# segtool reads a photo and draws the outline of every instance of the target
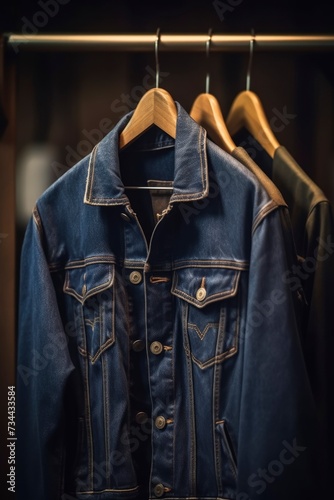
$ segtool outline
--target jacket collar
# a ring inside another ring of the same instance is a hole
[[[173,191],[170,202],[199,200],[207,196],[209,188],[206,148],[206,131],[192,120],[183,108],[176,102],[178,114],[175,144],[175,161]],[[124,186],[121,179],[119,160],[119,135],[129,121],[134,112],[130,112],[121,119],[111,132],[107,134],[103,140],[97,144],[90,155],[84,202],[91,205],[124,205],[129,204],[129,200],[124,191]]]

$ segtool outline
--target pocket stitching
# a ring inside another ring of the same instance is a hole
[[[171,293],[183,299],[201,309],[205,307],[207,304],[223,299],[227,297],[233,297],[236,295],[241,272],[236,270],[230,289],[226,290],[209,295],[207,297],[203,302],[198,301],[196,298],[177,288],[178,280],[178,276],[176,272],[174,274],[174,279],[172,285]]]
[[[91,296],[96,294],[98,292],[110,288],[114,283],[114,276],[115,272],[114,265],[108,264],[108,280],[103,283],[96,286],[90,290],[84,295],[80,295],[75,289],[70,287],[70,274],[71,270],[67,270],[66,273],[63,289],[64,293],[65,293],[74,297],[83,305],[86,300]],[[75,268],[76,270],[79,268]],[[87,265],[85,268],[86,269]]]
[[[189,348],[187,351],[191,356],[193,360],[200,369],[203,370],[212,366],[218,363],[222,363],[224,360],[234,356],[238,351],[239,325],[240,324],[239,317],[239,300],[237,306],[237,311],[238,311],[235,328],[233,336],[234,344],[230,349],[212,357],[208,360],[204,362],[201,361],[192,353],[190,343]],[[221,335],[221,340],[223,344],[226,332],[226,308],[221,308],[219,321],[218,325],[218,333],[217,346]],[[186,323],[188,328],[190,324]]]
[[[94,320],[94,322],[85,317],[84,310],[86,301],[90,296],[95,295],[99,292],[106,290],[112,287],[114,283],[115,271],[115,266],[108,263],[108,269],[107,273],[108,279],[103,283],[98,285],[93,288],[83,297],[78,294],[74,288],[70,288],[69,280],[70,270],[67,271],[63,288],[64,292],[68,295],[75,297],[82,307],[73,305],[76,308],[80,307],[80,330],[82,330],[82,346],[78,345],[77,348],[79,353],[84,357],[88,357],[93,365],[98,360],[102,353],[115,343],[115,330],[114,326],[115,310],[115,293],[113,289],[111,317],[111,335],[103,343],[103,334],[105,326],[105,322],[103,317],[104,305],[100,303],[98,315]],[[95,323],[99,323],[99,346],[95,353],[91,354],[87,349],[87,333],[86,326],[88,323],[92,328]],[[86,274],[87,265],[81,269]]]
[[[202,342],[210,328],[214,328],[215,326],[219,331],[219,323],[208,322],[203,331],[195,324],[191,323],[188,323],[188,328],[194,330]]]

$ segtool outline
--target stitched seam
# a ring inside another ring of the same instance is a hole
[[[69,279],[70,275],[69,271],[66,272],[66,275],[63,288],[64,293],[71,295],[78,299],[81,304],[84,304],[87,299],[98,292],[105,290],[109,288],[113,285],[114,277],[114,266],[113,268],[108,270],[108,280],[103,283],[98,285],[93,288],[84,296],[80,295],[75,289],[70,287]]]
[[[200,170],[201,174],[202,186],[204,189],[204,177],[202,157],[201,139],[204,129],[200,128],[199,130],[198,139],[198,151],[200,159]]]
[[[237,299],[237,316],[235,330],[235,344],[234,346],[236,350],[236,354],[238,352],[239,348],[240,327],[240,319],[241,299],[241,293],[240,293]]]
[[[183,195],[179,194],[172,194],[170,201],[172,203],[179,201],[194,201],[203,198],[204,193],[203,191],[192,194]]]
[[[85,394],[86,418],[87,445],[88,447],[88,480],[90,480],[91,488],[93,487],[93,443],[91,421],[90,400],[90,396],[88,376],[88,361],[87,356],[83,362],[84,372]],[[87,348],[85,334],[84,336],[84,340],[85,352]]]
[[[120,196],[122,197],[116,198],[94,198],[94,200],[93,202],[89,202],[90,205],[98,205],[102,204],[98,202],[109,202],[104,204],[107,205],[118,205],[125,204],[122,202],[128,202],[128,197],[124,195]]]
[[[173,351],[171,355],[171,371],[172,385],[171,389],[172,395],[172,400],[173,402],[171,406],[172,414],[172,418],[167,418],[166,421],[167,424],[174,424],[175,406],[175,381],[174,358],[174,351],[173,347],[174,335],[174,329],[172,329],[171,341],[172,345],[169,349]],[[174,489],[175,481],[175,473],[174,464],[172,463],[170,465],[171,477],[172,479],[170,484]],[[175,426],[173,426],[172,433],[173,431],[172,438],[172,449],[173,457],[175,457]],[[171,311],[173,308],[173,298],[170,294],[169,300]],[[173,459],[172,462],[175,462]]]
[[[92,156],[91,157],[92,163],[91,176],[90,193],[89,192],[90,199],[92,198],[92,194],[94,179],[95,170],[95,166],[96,156],[98,148],[98,145],[96,145],[94,149],[94,152]]]
[[[92,184],[92,173],[94,169],[95,161],[95,157],[97,148],[96,144],[91,153],[88,166],[88,170],[86,182],[85,192],[84,199],[84,203],[88,202],[91,198]]]
[[[107,486],[110,487],[110,455],[109,442],[110,444],[109,435],[109,409],[108,386],[108,377],[106,364],[107,362],[105,357],[103,357],[102,360],[103,387],[104,409],[104,424],[105,446],[106,468],[106,478]]]
[[[148,318],[147,312],[148,308],[147,307],[147,287],[146,276],[144,275],[143,283],[144,291],[144,329],[146,348],[146,358],[148,374],[147,381],[148,379],[149,395],[152,409],[154,407],[152,395],[152,391],[151,374],[149,353],[148,342],[148,333],[147,316]],[[152,431],[150,436],[151,452],[151,459],[149,479],[150,483],[149,488],[149,492],[151,492],[151,487],[152,483],[154,455],[153,442],[153,433]]]
[[[310,210],[307,217],[306,222],[307,223],[309,219],[313,214],[313,213],[317,207],[321,204],[325,204],[329,206],[330,207],[331,205],[329,201],[330,200],[320,200],[322,201],[318,201]]]
[[[110,338],[100,347],[94,356],[93,356],[89,353],[88,352],[88,356],[90,359],[92,364],[94,364],[104,351],[108,349],[114,342],[114,338]]]
[[[217,358],[223,354],[225,353],[224,349],[226,333],[226,316],[227,314],[226,307],[221,307],[220,312],[219,320],[218,339],[216,349],[215,357]],[[219,342],[219,341],[221,337],[221,342]]]
[[[220,324],[216,323],[211,323],[211,322],[207,324],[203,331],[202,332],[196,324],[189,323],[188,326],[189,329],[195,330],[196,333],[202,341],[205,337],[210,328],[218,328]]]
[[[201,170],[202,182],[204,189],[203,195],[205,196],[208,194],[209,188],[208,178],[207,159],[205,152],[205,150],[206,144],[205,144],[207,133],[205,129],[201,127],[199,137],[203,136],[203,143],[200,139],[199,144],[199,152],[200,156]]]
[[[272,200],[271,200],[263,207],[260,210],[256,216],[253,221],[252,230],[252,234],[254,233],[256,229],[259,224],[269,213],[275,209],[277,209],[280,207]]]
[[[87,319],[83,320],[85,321],[85,324],[89,325],[92,329],[94,332],[95,326],[96,324],[100,323],[100,318],[95,318],[94,321]]]
[[[190,302],[195,305],[199,308],[203,308],[208,304],[217,300],[228,297],[232,297],[236,295],[237,289],[235,282],[238,276],[235,276],[233,286],[235,287],[230,289],[229,290],[210,295],[205,301],[201,302],[194,298],[192,296],[181,290],[172,288],[171,292],[177,296],[181,298],[186,298]]]
[[[242,270],[248,270],[249,266],[249,262],[239,262],[224,260],[214,260],[210,261],[196,260],[191,260],[187,261],[181,261],[157,264],[152,266],[152,270],[159,271],[161,272],[186,268],[212,268]],[[93,264],[102,264],[106,263],[123,266],[127,268],[142,269],[144,268],[145,264],[144,262],[117,259],[113,256],[107,256],[99,257],[94,256],[82,260],[54,263],[49,264],[49,268],[50,272],[56,272],[60,270],[74,269],[87,266]]]
[[[190,487],[191,491],[195,493],[196,489],[196,436],[195,419],[194,396],[193,377],[192,370],[192,366],[189,355],[190,353],[190,348],[189,344],[187,323],[188,313],[188,303],[184,307],[183,323],[184,337],[187,343],[187,352],[188,350],[187,362],[189,382],[189,388],[190,410],[191,413],[190,418],[191,437],[190,442],[191,442],[190,457],[191,470],[190,473]]]
[[[135,486],[137,487],[126,489],[114,489],[94,490],[85,491],[75,492],[70,493],[73,494],[80,495],[91,494],[100,494],[106,492],[111,492],[120,493],[125,492],[123,493],[133,492],[137,491],[139,488],[139,486]]]
[[[170,202],[171,203],[175,201],[190,201],[199,199],[203,198],[207,195],[208,191],[207,170],[205,167],[207,164],[207,162],[203,160],[204,152],[204,148],[201,147],[202,142],[201,140],[201,136],[204,135],[204,141],[206,133],[205,129],[201,128],[199,132],[198,139],[198,149],[200,160],[200,166],[202,187],[202,191],[198,191],[195,193],[190,194],[190,193],[185,194],[181,194],[173,193],[171,197]],[[205,166],[204,165],[205,162]]]
[[[101,284],[96,286],[89,291],[85,296],[85,300],[89,298],[91,296],[95,294],[100,291],[104,290],[111,287],[113,283],[113,279],[114,269],[113,267],[111,271],[109,268],[108,273],[108,280],[105,282]]]
[[[93,264],[102,264],[107,263],[112,264],[116,264],[116,260],[115,257],[110,257],[104,256],[106,257],[89,257],[85,259],[74,261],[63,262],[55,263],[50,263],[49,268],[50,272],[55,272],[61,270],[73,269],[78,268],[84,267]]]
[[[200,261],[202,260],[193,260],[189,261],[180,261],[173,263],[173,270],[175,270],[192,267],[195,268],[218,268],[238,270],[247,270],[249,267],[249,262],[239,262],[224,260]]]
[[[91,413],[90,396],[90,392],[88,376],[88,372],[89,368],[88,363],[88,358],[85,358],[85,362],[87,365],[87,370],[86,374],[87,378],[87,391],[88,403],[89,423],[89,427],[88,425],[89,433],[89,442],[90,454],[89,473],[91,488],[93,488],[94,474],[94,458],[93,453],[94,455],[93,446],[93,433],[92,424]]]
[[[215,356],[211,358],[205,362],[202,362],[192,354],[191,355],[193,360],[198,367],[202,370],[212,366],[213,365],[217,363],[220,363],[236,354],[237,350],[235,346],[233,346],[227,351],[217,356]]]
[[[221,471],[222,470],[221,463],[221,453],[220,444],[215,426],[214,421],[212,426],[214,447],[215,464],[215,468],[217,487],[218,494],[221,495],[223,491],[223,487]],[[220,388],[219,379],[221,374],[222,364],[220,363],[214,363],[214,376],[213,399],[213,420],[217,418],[219,411],[219,386]],[[221,308],[219,323],[219,338],[221,335],[221,339],[222,351],[224,348],[225,335],[226,321],[226,308]],[[219,351],[220,347],[220,343],[218,338],[216,353],[216,357]]]

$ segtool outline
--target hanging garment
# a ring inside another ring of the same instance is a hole
[[[92,152],[55,183],[39,199],[29,223],[22,252],[18,349],[18,500],[87,499],[102,500],[171,498],[175,499],[252,499],[275,500],[314,499],[313,456],[314,403],[303,359],[294,307],[294,293],[283,278],[288,269],[280,211],[286,209],[274,201],[250,171],[207,139],[206,134],[179,105],[176,140],[153,128],[119,153],[119,135],[132,115],[126,115]],[[131,180],[131,185],[173,186],[172,195],[163,192],[124,190]]]
[[[283,233],[289,272],[289,279],[294,278],[294,286],[297,293],[293,296],[299,300],[295,305],[296,310],[296,314],[298,318],[300,327],[300,335],[302,336],[303,327],[302,323],[303,313],[305,309],[305,297],[303,288],[300,279],[296,274],[295,270],[298,265],[298,261],[290,217],[287,204],[284,199],[280,191],[272,181],[254,161],[250,156],[245,149],[239,146],[232,151],[232,156],[245,166],[255,175],[257,179],[264,188],[268,194],[275,202],[279,206],[283,208],[280,210],[281,224],[285,229],[284,233]]]
[[[333,321],[334,299],[333,289],[334,283],[334,225],[332,209],[328,200],[322,191],[305,173],[282,145],[276,152],[272,167],[272,177],[275,183],[282,192],[288,204],[297,250],[300,260],[298,267],[295,272],[302,281],[308,306],[305,311],[302,329],[305,335],[304,342],[304,353],[310,379],[318,410],[320,423],[319,430],[321,436],[322,446],[325,451],[321,467],[326,477],[325,481],[330,481],[331,473],[334,463],[333,451],[334,437],[332,418],[334,407],[333,389],[334,381],[334,368],[332,356],[334,349],[334,328]],[[331,494],[332,485],[328,484],[327,488]],[[290,283],[294,278],[290,277]]]
[[[318,413],[318,434],[321,445],[318,452],[320,472],[323,476],[322,483],[327,483],[326,492],[331,492],[330,476],[334,461],[332,450],[334,443],[334,434],[332,430],[331,419],[334,409],[334,400],[332,394],[334,379],[334,367],[331,354],[334,349],[334,328],[332,322],[332,312],[334,308],[334,296],[332,292],[334,281],[334,225],[331,205],[321,189],[313,182],[283,146],[278,146],[273,159],[265,152],[259,143],[244,130],[235,136],[237,143],[244,145],[250,155],[279,189],[288,205],[299,263],[287,277],[292,288],[302,283],[305,296],[305,305],[301,320],[302,342],[304,355]]]

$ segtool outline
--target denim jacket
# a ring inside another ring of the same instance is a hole
[[[297,292],[286,277],[289,272],[285,239],[290,226],[285,206],[277,204],[249,170],[206,138],[206,132],[179,106],[176,141],[154,127],[121,152],[118,146],[119,134],[131,118],[131,112],[89,154],[45,192],[37,202],[26,233],[22,252],[18,349],[18,498],[22,500],[106,500],[163,498],[201,500],[305,500],[312,496],[314,405],[301,351],[294,296]],[[124,189],[130,185],[147,185],[163,189],[137,190]]]

